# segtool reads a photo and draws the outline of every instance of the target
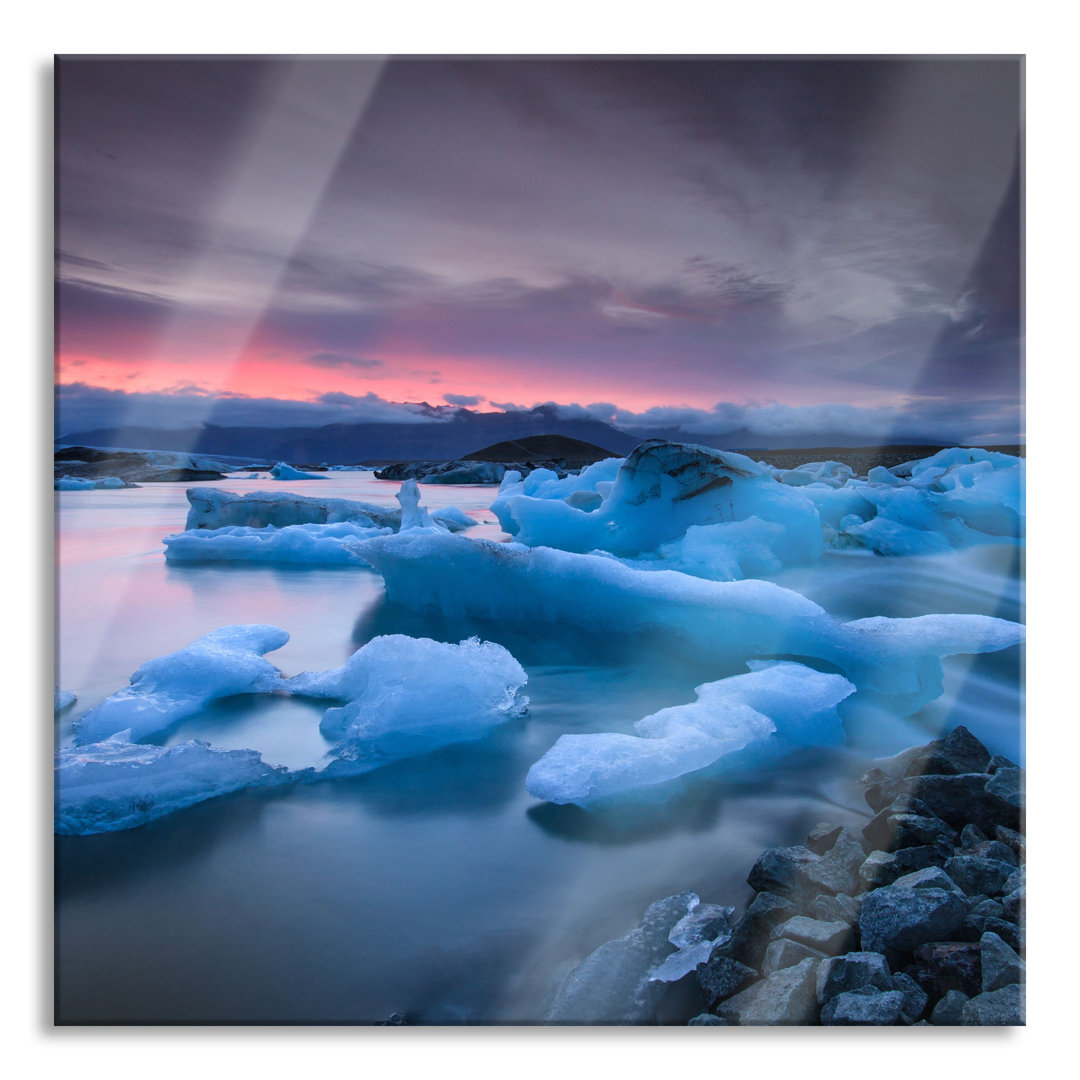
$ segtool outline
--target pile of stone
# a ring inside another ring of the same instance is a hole
[[[880,763],[860,778],[873,817],[858,836],[840,826],[818,825],[803,845],[765,850],[747,879],[756,894],[726,942],[717,946],[696,974],[708,1010],[690,1021],[694,1025],[1019,1025],[1025,1022],[1024,902],[1025,898],[1024,773],[1005,758],[994,756],[966,729],[959,726],[944,738]]]

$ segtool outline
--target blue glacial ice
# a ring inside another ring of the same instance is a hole
[[[473,638],[454,644],[401,635],[375,637],[355,652],[343,667],[322,672],[300,674],[286,681],[286,688],[295,695],[347,702],[325,711],[319,731],[334,744],[329,775],[367,771],[394,759],[422,753],[447,744],[480,739],[500,724],[526,714],[529,699],[520,693],[528,678],[523,668],[503,646]]]
[[[711,663],[740,662],[755,658],[814,657],[836,665],[857,688],[864,703],[871,697],[900,716],[911,715],[943,690],[942,656],[997,651],[1023,641],[1021,625],[988,616],[945,614],[903,619],[871,618],[841,624],[815,602],[766,580],[709,581],[671,570],[645,571],[608,556],[441,535],[405,533],[362,542],[361,553],[384,577],[389,601],[418,612],[431,611],[527,627],[534,634],[545,624],[573,627],[597,636],[656,635],[669,647]]]
[[[646,567],[673,569],[714,580],[733,580],[775,572],[785,566],[814,563],[826,547],[866,549],[881,555],[927,554],[981,543],[1018,542],[1024,534],[1024,460],[977,449],[953,448],[895,470],[876,467],[864,478],[856,478],[850,466],[836,461],[811,462],[794,469],[780,469],[729,451],[650,440],[639,445],[626,460],[608,459],[563,480],[543,469],[522,480],[517,473],[508,473],[492,506],[504,530],[521,543],[578,552],[603,551],[640,562]]]
[[[325,480],[325,476],[319,473],[310,473],[299,470],[285,462],[277,462],[270,471],[270,476],[276,480]]]
[[[697,701],[668,708],[641,719],[634,726],[638,734],[607,733],[563,735],[529,771],[525,784],[531,795],[551,802],[586,805],[599,800],[640,792],[716,765],[722,759],[753,744],[755,763],[802,745],[842,745],[845,733],[835,707],[856,689],[840,675],[819,672],[798,663],[750,661],[751,672],[696,687]],[[748,755],[742,754],[739,764],[747,765]]]
[[[351,500],[312,498],[284,492],[254,492],[243,495],[205,488],[188,489],[187,495],[190,507],[184,532],[164,538],[166,559],[171,562],[236,561],[300,565],[368,565],[358,550],[358,542],[401,529],[403,520],[412,523],[403,527],[415,529],[417,520],[432,531],[458,531],[475,526],[475,521],[455,506],[429,511],[419,506],[419,493],[414,480],[401,485],[406,502],[399,509]]]
[[[183,718],[198,713],[203,706],[213,700],[238,694],[271,692],[282,687],[281,673],[263,654],[280,648],[289,641],[289,634],[276,627],[256,624],[221,627],[176,652],[147,661],[132,675],[130,684],[75,720],[75,741],[80,745],[93,744],[125,730],[135,742],[160,735]]]
[[[265,763],[254,750],[220,750],[196,740],[166,747],[133,743],[126,731],[90,745],[61,749],[57,756],[55,774],[55,832],[64,835],[82,835],[130,829],[190,805],[242,789],[292,782],[301,775]]]
[[[84,478],[74,477],[66,474],[54,479],[54,489],[61,491],[90,490],[99,489],[113,490],[136,486],[128,483],[119,477],[111,476],[92,478]]]

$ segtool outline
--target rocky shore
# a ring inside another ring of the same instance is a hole
[[[958,726],[944,738],[878,763],[860,778],[872,817],[860,833],[824,822],[811,830],[804,845],[765,850],[746,879],[756,895],[733,925],[724,918],[725,908],[700,903],[694,894],[682,893],[651,905],[641,925],[626,937],[600,947],[571,974],[548,1015],[548,1023],[687,1023],[691,1025],[1021,1025],[1025,1023],[1025,891],[1024,770],[990,752],[966,729]]]

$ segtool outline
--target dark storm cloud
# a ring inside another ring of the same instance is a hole
[[[507,374],[544,368],[572,401],[575,377],[610,382],[606,397],[702,402],[737,395],[800,401],[993,397],[1020,381],[1019,203],[1016,192],[1021,66],[1013,59],[585,59],[329,61],[61,61],[58,78],[59,235],[65,302],[60,308],[61,340],[90,346],[96,330],[153,332],[177,316],[187,325],[246,316],[267,336],[295,342],[297,356],[384,357],[387,341],[432,357],[448,380],[455,361],[489,360]],[[297,141],[324,130],[323,157],[299,150]],[[293,173],[310,207],[298,208]]]

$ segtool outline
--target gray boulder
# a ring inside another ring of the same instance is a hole
[[[944,940],[962,923],[967,913],[966,904],[954,891],[938,888],[913,888],[891,885],[872,891],[864,900],[859,923],[862,946],[865,950],[886,953],[911,952],[925,942]]]
[[[962,830],[960,836],[960,846],[965,849],[973,849],[986,842],[988,838],[984,832],[976,826],[969,823]]]
[[[771,929],[779,923],[797,914],[798,910],[791,901],[772,892],[759,892],[734,928],[731,938],[718,949],[719,953],[754,968],[759,968],[766,948],[771,938]]]
[[[958,990],[949,990],[938,1002],[931,1014],[930,1023],[937,1026],[957,1026],[962,1023],[961,1018],[964,1005],[970,1000],[969,996]]]
[[[820,1004],[839,994],[866,987],[874,987],[880,990],[894,990],[893,977],[885,956],[879,953],[859,951],[823,961],[817,970],[816,997]]]
[[[825,954],[797,941],[782,938],[771,942],[766,950],[762,966],[762,974],[767,977],[782,969],[793,966],[808,958],[819,960],[825,959]]]
[[[731,958],[714,951],[708,962],[697,969],[697,976],[703,996],[709,1008],[713,1009],[721,1002],[739,992],[759,978],[759,972]]]
[[[960,1024],[968,1026],[1016,1026],[1025,1024],[1026,998],[1024,987],[1014,984],[995,991],[983,993],[974,997],[964,1005],[961,1015]]]
[[[915,950],[915,958],[920,970],[920,983],[935,997],[939,997],[951,990],[959,990],[969,997],[980,993],[982,984],[981,967],[981,951],[977,942],[938,941],[926,943]]]
[[[871,985],[839,994],[827,1000],[821,1010],[820,1019],[823,1026],[891,1026],[897,1024],[900,1019],[904,1001],[904,994],[898,990],[883,991]]]
[[[933,741],[923,748],[909,761],[904,775],[909,777],[930,774],[940,775],[947,774],[985,773],[991,761],[991,754],[983,744],[961,725],[949,732],[943,739]]]
[[[781,970],[721,1003],[717,1010],[719,1015],[730,1022],[742,1026],[773,1025],[803,1025],[816,1023],[817,1017],[816,986],[816,973],[819,962],[809,957],[795,966]]]
[[[815,898],[808,909],[811,916],[815,918],[830,921],[846,922],[853,925],[857,923],[861,905],[861,899],[842,893],[834,895],[822,894]]]
[[[910,975],[900,972],[893,975],[895,989],[903,993],[903,1002],[900,1019],[904,1024],[911,1025],[919,1021],[923,1014],[929,1002],[929,996]]]
[[[824,854],[831,849],[839,835],[843,831],[842,826],[822,823],[815,826],[807,836],[807,847],[814,853],[820,855]]]
[[[1010,864],[980,855],[965,854],[955,856],[947,860],[944,866],[945,873],[968,895],[994,896],[1006,891],[1006,883],[1015,870]]]
[[[1025,962],[1000,936],[992,932],[986,932],[980,940],[981,974],[981,988],[984,993],[999,990],[1007,986],[1024,982],[1026,970]]]
[[[1023,885],[1014,889],[1003,897],[1002,902],[1006,917],[1013,921],[1019,921],[1022,917],[1023,910],[1026,900],[1026,889]]]
[[[814,919],[801,915],[790,918],[773,928],[771,935],[773,941],[784,938],[808,946],[824,955],[833,956],[851,947],[854,934],[853,927],[846,922],[831,922]]]
[[[940,867],[933,866],[908,873],[897,879],[893,884],[899,887],[912,888],[938,888],[957,892],[961,891],[954,881]]]

